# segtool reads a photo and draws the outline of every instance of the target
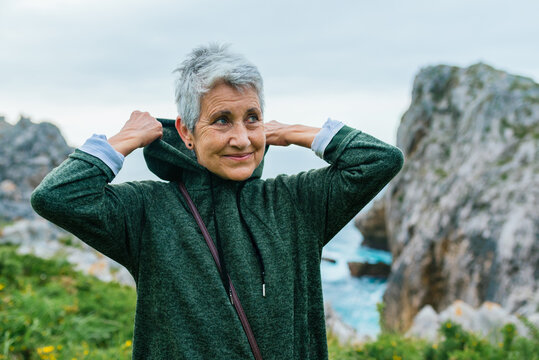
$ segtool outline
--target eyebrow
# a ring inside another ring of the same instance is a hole
[[[227,110],[222,110],[212,114],[210,118],[214,118],[219,116],[223,116],[225,115],[227,116],[232,114],[231,111]],[[254,107],[247,109],[245,113],[260,113],[260,111],[258,108]]]
[[[220,116],[226,115],[230,115],[233,114],[229,111],[227,110],[223,110],[221,111],[220,111],[216,113],[215,113],[210,117],[213,118]]]

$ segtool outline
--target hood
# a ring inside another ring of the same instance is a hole
[[[186,147],[178,133],[175,127],[175,120],[157,118],[158,121],[162,123],[163,129],[163,137],[146,146],[143,151],[146,163],[150,171],[163,180],[170,181],[175,181],[189,177],[196,177],[200,180],[205,183],[210,173],[207,169],[198,163],[194,152]],[[263,159],[249,179],[260,178],[262,174],[264,159]],[[265,155],[269,148],[268,144],[265,149]]]

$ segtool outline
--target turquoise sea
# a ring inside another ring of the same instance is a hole
[[[381,301],[386,287],[386,280],[367,277],[357,278],[351,277],[347,262],[354,261],[375,263],[380,262],[391,263],[391,254],[388,252],[376,250],[360,246],[362,238],[360,233],[351,221],[326,246],[323,251],[323,256],[335,260],[336,264],[323,260],[321,267],[321,271],[323,286],[324,299],[329,302],[345,322],[354,327],[360,335],[368,335],[372,337],[380,331],[378,313],[376,309],[376,304]]]

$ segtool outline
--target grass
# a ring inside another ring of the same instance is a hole
[[[15,246],[0,246],[0,359],[129,359],[131,354],[136,296],[135,289],[114,283],[104,283],[93,277],[76,272],[66,260],[60,259],[46,260],[27,255],[17,255]]]
[[[113,283],[105,283],[76,271],[65,259],[58,258],[47,260],[28,255],[17,255],[15,246],[1,245],[0,250],[0,359],[46,359],[50,360],[97,359],[131,359],[136,294],[133,288]],[[510,324],[502,328],[503,340],[498,344],[491,344],[464,330],[457,324],[445,322],[440,329],[441,340],[434,344],[418,339],[408,338],[400,334],[391,332],[381,323],[383,332],[373,341],[359,345],[341,345],[332,334],[328,334],[329,358],[337,360],[477,360],[539,360],[539,330],[528,323],[533,339],[519,337],[514,326]],[[378,310],[383,313],[384,306],[380,303]]]

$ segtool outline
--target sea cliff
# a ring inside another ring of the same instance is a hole
[[[539,85],[531,79],[509,74],[481,63],[465,68],[442,65],[423,68],[414,80],[411,105],[401,119],[397,137],[397,146],[403,150],[406,158],[404,168],[388,187],[383,198],[374,206],[371,213],[361,214],[360,224],[367,219],[376,224],[374,234],[364,233],[365,237],[379,238],[383,233],[394,258],[384,300],[386,305],[385,322],[390,329],[407,330],[417,314],[426,304],[440,312],[458,299],[476,307],[487,301],[498,303],[510,312],[530,316],[539,311]]]

